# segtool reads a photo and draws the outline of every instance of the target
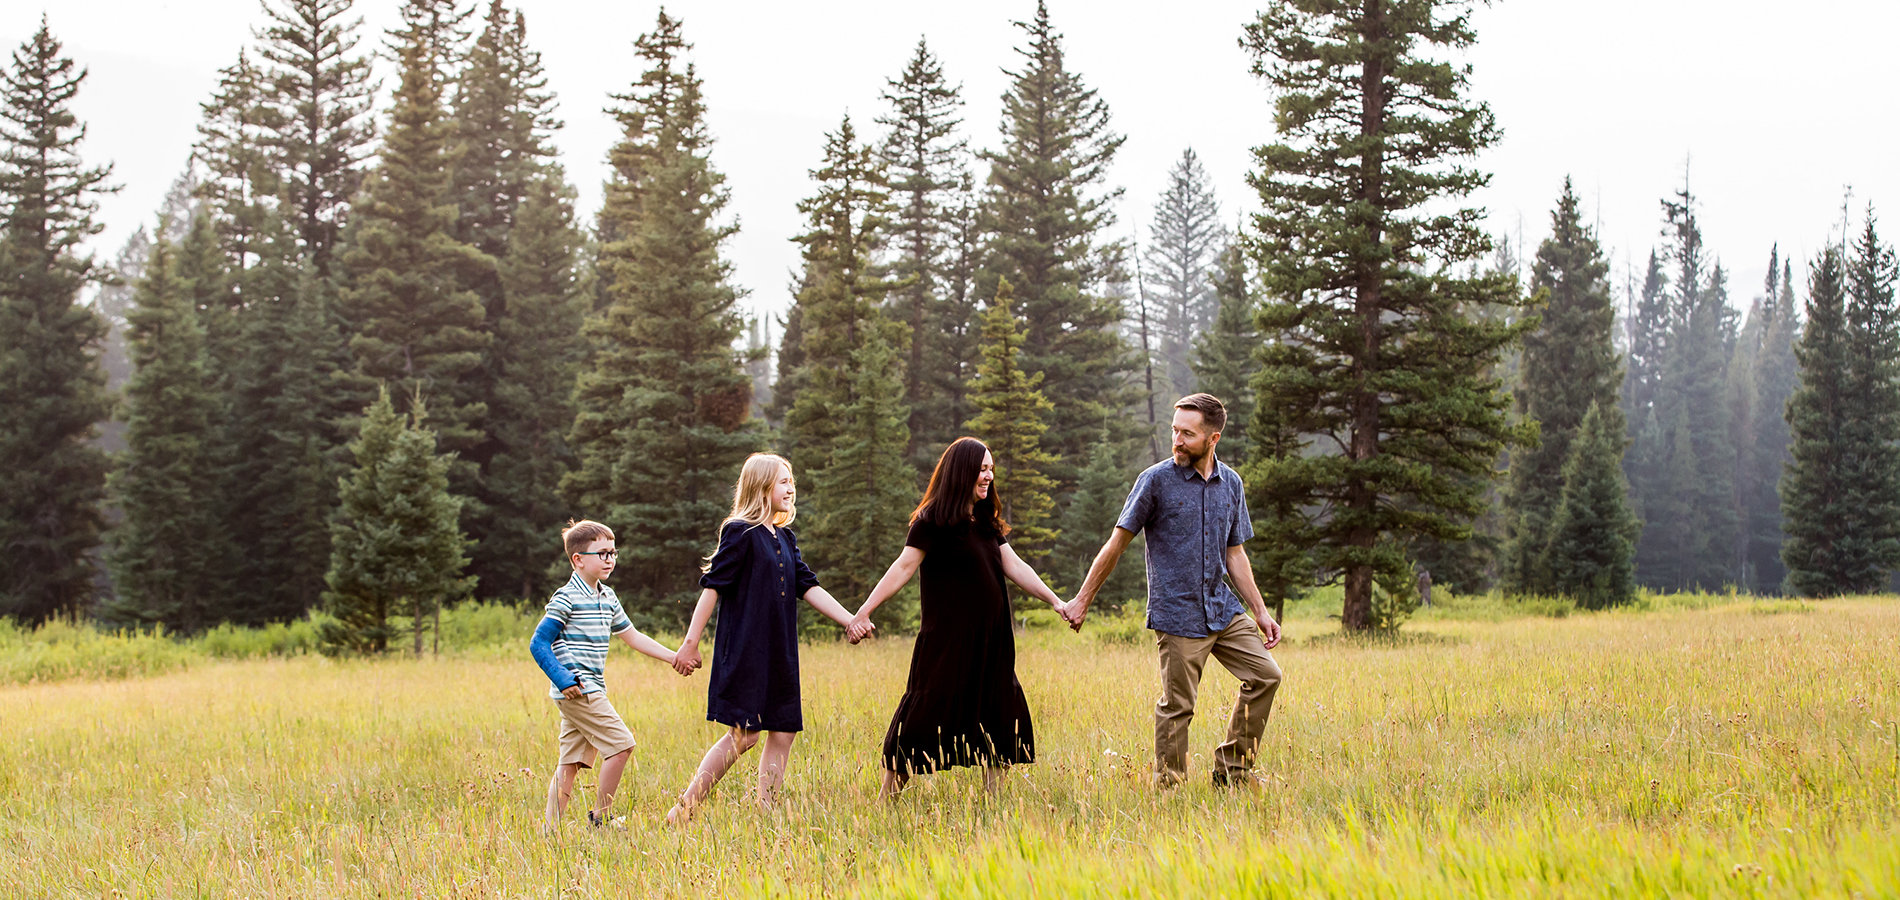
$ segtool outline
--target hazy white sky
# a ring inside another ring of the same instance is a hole
[[[1795,6],[1751,0],[1508,0],[1476,11],[1474,94],[1493,105],[1505,139],[1479,162],[1495,179],[1475,201],[1489,210],[1493,229],[1521,234],[1527,255],[1547,230],[1548,211],[1566,174],[1572,176],[1612,253],[1619,283],[1628,260],[1639,267],[1661,229],[1658,201],[1680,185],[1686,162],[1708,243],[1732,271],[1731,294],[1739,305],[1758,292],[1771,243],[1802,262],[1839,232],[1844,191],[1851,185],[1853,215],[1900,204],[1893,121],[1900,60],[1889,44],[1900,28],[1900,3],[1817,0]],[[996,146],[999,101],[1022,34],[1009,23],[1033,15],[1033,0],[969,0],[956,4],[674,0],[706,87],[716,166],[726,173],[741,231],[726,249],[751,306],[782,310],[802,222],[793,206],[808,192],[824,134],[848,111],[863,134],[885,109],[877,94],[923,36],[965,93],[967,134],[975,146]],[[1202,156],[1228,219],[1253,206],[1244,181],[1251,147],[1272,139],[1271,100],[1236,41],[1260,0],[1198,0],[1175,4],[1050,0],[1072,67],[1109,102],[1115,128],[1129,137],[1109,178],[1125,190],[1118,231],[1145,230],[1168,169],[1186,146]],[[93,246],[107,258],[151,215],[187,158],[202,102],[262,19],[257,0],[18,0],[0,5],[0,41],[9,51],[30,36],[45,11],[54,33],[90,75],[75,105],[90,131],[82,152],[90,163],[110,161],[124,190],[101,204],[106,231]],[[557,140],[589,219],[598,201],[614,124],[601,110],[639,71],[630,42],[653,24],[657,3],[520,0],[567,126]],[[397,0],[358,0],[369,46],[394,22]]]

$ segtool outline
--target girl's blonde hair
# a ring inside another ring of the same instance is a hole
[[[773,511],[771,504],[771,493],[778,480],[781,466],[787,474],[792,472],[790,462],[778,455],[770,453],[753,453],[745,462],[734,488],[733,501],[730,514],[720,525],[740,520],[753,525],[771,524],[775,526],[785,526],[791,524],[796,515],[795,499],[788,509],[782,513]]]

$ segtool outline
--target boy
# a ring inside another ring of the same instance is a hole
[[[554,829],[565,809],[580,768],[591,767],[597,754],[602,760],[596,806],[588,811],[588,821],[596,827],[616,821],[607,816],[635,739],[605,695],[604,664],[611,637],[618,636],[636,651],[672,665],[677,654],[633,628],[613,591],[602,582],[614,571],[616,553],[613,532],[597,521],[571,522],[563,532],[564,547],[574,571],[568,582],[553,594],[531,641],[531,654],[552,683],[550,694],[560,712],[559,761],[549,787],[546,812],[547,828]]]

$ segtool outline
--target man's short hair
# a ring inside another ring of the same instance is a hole
[[[1224,404],[1217,398],[1210,394],[1202,392],[1191,394],[1180,399],[1174,405],[1174,409],[1191,410],[1201,413],[1207,426],[1211,432],[1221,432],[1226,422],[1227,414]]]
[[[562,534],[566,555],[570,557],[575,553],[586,551],[589,545],[598,540],[614,540],[614,534],[606,525],[590,520],[570,521],[563,530]]]

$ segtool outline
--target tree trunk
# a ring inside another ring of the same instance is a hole
[[[1361,162],[1360,199],[1374,218],[1365,224],[1358,272],[1354,314],[1358,320],[1361,342],[1353,367],[1357,384],[1350,399],[1352,414],[1349,455],[1353,462],[1365,462],[1379,455],[1380,399],[1370,380],[1376,371],[1382,298],[1382,266],[1369,250],[1382,242],[1382,149],[1375,143],[1368,143]],[[1360,87],[1362,94],[1361,135],[1375,135],[1382,131],[1384,118],[1385,32],[1382,0],[1365,0],[1362,32],[1367,54],[1362,70]],[[1342,626],[1350,632],[1371,629],[1373,572],[1370,563],[1356,562],[1345,568]],[[1368,518],[1375,512],[1378,498],[1364,475],[1353,475],[1347,489],[1347,508]],[[1363,527],[1351,531],[1347,544],[1370,552],[1379,536],[1375,528]]]

